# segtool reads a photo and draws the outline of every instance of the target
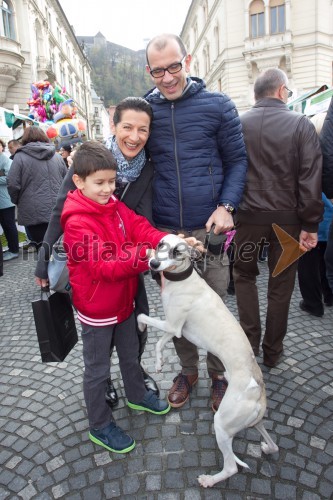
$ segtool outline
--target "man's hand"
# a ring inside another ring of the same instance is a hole
[[[318,234],[316,233],[309,233],[303,230],[302,230],[300,234],[299,240],[300,246],[306,250],[310,250],[316,247],[318,242]]]
[[[212,214],[208,220],[206,224],[206,232],[210,232],[212,225],[215,224],[214,233],[216,235],[230,230],[234,228],[234,223],[232,215],[222,206],[219,206]]]

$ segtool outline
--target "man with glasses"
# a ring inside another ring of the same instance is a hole
[[[291,111],[286,104],[291,92],[288,88],[288,80],[286,74],[278,68],[267,70],[258,77],[254,85],[255,105],[241,117],[249,164],[245,192],[236,215],[235,258],[233,272],[240,322],[252,346],[255,355],[259,354],[261,335],[261,325],[258,293],[256,285],[256,278],[259,273],[257,258],[263,245],[268,248],[268,264],[269,272],[266,323],[262,344],[264,364],[269,367],[276,366],[283,352],[283,340],[287,332],[287,325],[290,300],[294,287],[299,248],[308,251],[316,246],[318,225],[322,218],[323,206],[321,199],[321,181],[322,159],[318,137],[314,126],[305,115]],[[282,253],[282,249],[277,236],[282,234],[287,243],[283,259],[284,265],[279,271],[274,272]]]
[[[203,242],[207,233],[213,228],[216,235],[234,228],[233,214],[240,201],[245,184],[247,164],[246,153],[238,113],[233,103],[227,95],[206,90],[203,80],[189,76],[191,59],[181,39],[177,35],[165,34],[152,39],[146,48],[147,69],[155,86],[145,97],[152,106],[154,117],[148,148],[154,164],[155,172],[153,184],[153,218],[156,226],[171,232],[194,236]],[[196,347],[185,339],[173,339],[182,369],[167,396],[172,407],[181,407],[188,400],[191,389],[198,379],[198,352]],[[229,279],[228,257],[215,256],[209,253],[203,271],[203,276],[207,282],[221,297],[225,296]],[[224,367],[218,359],[208,352],[207,359],[208,373],[212,379],[213,395],[212,410],[217,410],[227,386],[224,376]]]

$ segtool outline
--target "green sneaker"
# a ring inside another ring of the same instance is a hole
[[[135,404],[128,401],[127,404],[131,409],[146,411],[158,415],[163,415],[169,412],[171,408],[168,402],[160,400],[152,390],[148,390],[143,400],[139,403]]]
[[[103,447],[109,451],[117,453],[125,453],[129,452],[134,449],[136,443],[131,436],[127,435],[124,431],[113,422],[111,422],[108,426],[102,429],[91,429],[89,433],[89,437],[91,441],[98,445]]]

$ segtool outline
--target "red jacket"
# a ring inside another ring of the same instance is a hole
[[[166,233],[157,230],[143,217],[138,215],[123,203],[112,197],[107,205],[99,204],[82,195],[81,191],[77,190],[68,194],[61,217],[61,223],[64,230],[64,243],[67,254],[70,281],[73,292],[73,303],[78,311],[78,317],[82,322],[95,326],[103,326],[118,323],[127,319],[134,310],[134,300],[137,290],[138,274],[148,269],[148,262],[146,258],[146,248],[155,248]]]

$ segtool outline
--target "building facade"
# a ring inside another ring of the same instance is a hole
[[[93,109],[93,117],[92,126],[93,132],[95,139],[103,143],[109,138],[111,134],[110,121],[110,117],[109,113],[105,107],[103,101],[96,93],[92,86],[91,92]]]
[[[278,67],[287,73],[289,85],[296,97],[320,85],[332,86],[333,38],[333,2],[329,0],[193,0],[182,29],[181,36],[192,58],[191,73],[205,80],[209,89],[227,93],[235,102],[240,112],[248,109],[253,103],[253,83],[260,72],[269,67]]]
[[[78,115],[87,121],[87,134],[89,138],[93,138],[92,130],[93,112],[91,93],[91,67],[58,1],[54,0],[2,0],[0,4],[1,13],[0,20],[0,106],[10,109],[19,107],[19,113],[28,114],[29,110],[27,103],[31,96],[30,85],[34,82],[45,80],[49,81],[53,86],[56,81],[73,98],[77,105]]]

